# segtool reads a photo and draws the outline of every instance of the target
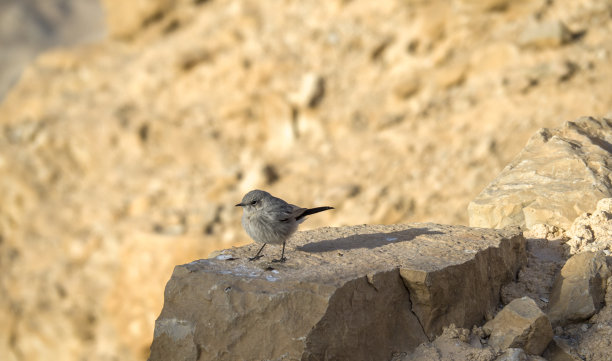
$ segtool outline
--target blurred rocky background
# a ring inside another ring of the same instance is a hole
[[[143,360],[148,356],[155,320],[162,307],[164,286],[174,266],[207,256],[211,251],[249,242],[240,226],[240,211],[233,207],[247,190],[260,187],[303,206],[331,205],[337,209],[307,220],[305,227],[425,221],[467,225],[467,206],[519,151],[540,127],[555,127],[584,115],[607,115],[612,107],[612,20],[612,0],[549,1],[469,0],[440,1],[367,1],[181,0],[103,1],[99,12],[91,1],[26,1],[0,2],[1,61],[31,56],[28,34],[65,34],[65,41],[36,40],[31,43],[57,45],[100,38],[100,16],[105,18],[108,37],[96,42],[45,52],[29,65],[0,105],[0,354],[3,360]],[[16,64],[1,69],[3,79],[15,79]],[[59,31],[72,22],[79,27]]]
[[[24,67],[34,59],[36,55],[45,50],[55,47],[66,47],[102,39],[105,34],[104,18],[99,0],[0,0],[0,102],[11,87],[16,83]]]

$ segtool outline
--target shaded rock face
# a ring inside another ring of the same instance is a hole
[[[511,348],[520,348],[533,355],[540,355],[546,348],[553,336],[553,332],[551,324],[545,313],[540,310],[535,301],[528,297],[519,298],[514,300],[507,305],[496,315],[494,319],[486,323],[483,328],[486,332],[490,334],[489,345],[502,349]]]
[[[549,361],[579,361],[582,359],[576,355],[571,348],[562,338],[555,336],[544,353],[543,356]]]
[[[557,277],[552,291],[550,307],[548,313],[552,323],[556,325],[584,320],[590,317],[600,310],[603,305],[606,292],[607,281],[611,273],[607,263],[605,254],[601,252],[584,252],[573,256],[568,260]]]
[[[256,251],[256,245],[226,250],[214,258],[197,261],[177,267],[166,287],[164,307],[157,322],[150,360],[165,360],[177,355],[186,355],[184,359],[253,360],[295,360],[386,360],[414,349],[421,343],[442,332],[442,327],[453,323],[468,327],[481,321],[494,310],[498,302],[501,285],[511,280],[525,260],[524,240],[518,230],[492,230],[430,224],[416,224],[400,226],[375,226],[328,228],[298,233],[291,242],[298,250],[288,252],[287,263],[249,262],[246,258]],[[477,287],[481,292],[477,303],[465,299],[474,297],[473,292],[455,292],[455,303],[448,304],[447,291],[465,288],[471,291]],[[447,307],[444,313],[438,310],[442,307]]]
[[[570,122],[566,122],[562,127],[554,129],[542,129],[531,138],[522,152],[469,204],[468,209],[471,226],[499,228],[509,225],[532,227],[537,224],[547,224],[567,229],[578,215],[594,208],[599,199],[612,196],[612,119],[584,117]]]

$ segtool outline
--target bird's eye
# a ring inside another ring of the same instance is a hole
[[[254,200],[249,204],[254,205],[258,202],[255,200]]]

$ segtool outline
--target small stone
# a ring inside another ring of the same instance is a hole
[[[417,93],[420,89],[420,79],[416,76],[404,76],[398,80],[396,84],[393,89],[395,95],[400,99],[406,99],[411,97]]]
[[[542,23],[535,23],[525,28],[519,37],[519,45],[526,47],[540,48],[553,47],[558,47],[570,41],[572,37],[571,33],[561,21],[552,21],[554,22]]]
[[[289,100],[298,107],[307,108],[313,108],[317,106],[323,98],[325,91],[325,82],[324,78],[317,74],[312,72],[306,74],[302,77],[300,89],[297,93],[294,93],[289,96]]]
[[[489,345],[503,349],[514,347],[524,349],[528,354],[539,355],[545,350],[553,335],[551,324],[548,318],[538,307],[534,300],[528,297],[524,297],[512,301],[501,310],[492,321],[487,322],[483,327],[486,332],[490,333]]]

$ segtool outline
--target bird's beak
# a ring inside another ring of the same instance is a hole
[[[245,205],[243,203],[239,203],[234,206],[239,207],[241,207]]]

